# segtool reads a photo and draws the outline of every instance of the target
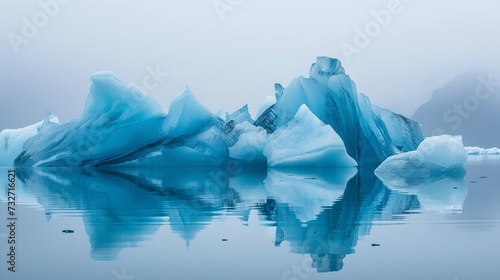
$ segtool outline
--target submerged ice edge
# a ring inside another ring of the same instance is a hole
[[[357,92],[355,84],[346,74],[339,60],[320,56],[310,69],[310,78],[298,77],[286,88],[276,84],[275,102],[253,121],[246,106],[232,114],[224,113],[215,115],[199,102],[189,88],[172,101],[168,114],[164,113],[157,101],[144,93],[135,85],[126,85],[110,72],[96,73],[91,78],[92,83],[83,114],[80,118],[60,124],[49,115],[41,124],[16,130],[4,130],[0,135],[0,151],[3,165],[9,166],[24,167],[182,166],[252,165],[259,166],[288,166],[347,167],[359,165],[378,165],[391,156],[414,152],[424,139],[418,123],[372,104],[367,96]]]

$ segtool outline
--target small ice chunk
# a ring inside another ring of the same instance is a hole
[[[467,160],[467,152],[463,145],[461,136],[440,135],[442,136],[427,137],[417,148],[418,150],[399,154],[392,156],[385,160],[375,171],[378,176],[389,181],[398,177],[403,178],[408,178],[415,177],[417,173],[421,177],[430,176],[436,173],[444,173],[463,174],[457,171],[463,170],[464,165]]]
[[[465,147],[465,148],[467,151],[468,155],[500,155],[500,149],[495,147],[493,148],[487,149],[475,146],[473,147]]]

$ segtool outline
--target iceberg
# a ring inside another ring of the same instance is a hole
[[[441,135],[427,138],[420,144],[416,151],[407,152],[392,156],[387,159],[375,170],[375,174],[384,182],[390,181],[392,186],[395,182],[405,185],[410,180],[425,180],[439,176],[448,176],[462,178],[465,174],[464,165],[467,160],[468,155],[463,145],[461,136]]]
[[[269,136],[269,140],[265,147],[263,152],[268,161],[268,166],[277,167],[304,166],[320,166],[350,167],[357,166],[357,162],[348,155],[343,142],[339,135],[330,126],[323,123],[310,111],[306,105],[302,105],[297,112],[294,118],[285,125],[277,129],[274,133]]]
[[[310,69],[310,78],[298,77],[287,88],[275,83],[275,96],[267,98],[263,106],[259,109],[256,121],[251,117],[247,105],[231,114],[223,112],[214,114],[198,101],[189,88],[173,100],[167,114],[162,110],[160,104],[133,84],[126,85],[110,72],[100,72],[91,76],[91,87],[83,113],[79,118],[58,125],[50,121],[36,124],[25,133],[18,130],[24,137],[13,137],[13,130],[2,131],[1,165],[13,165],[21,167],[89,167],[112,166],[190,166],[222,165],[234,160],[243,164],[278,166],[349,166],[379,164],[389,156],[415,150],[423,139],[419,124],[400,115],[373,105],[365,95],[357,92],[355,84],[346,74],[339,60],[320,56]]]
[[[488,149],[475,146],[471,147],[465,147],[466,151],[467,151],[468,155],[500,155],[500,149],[495,147],[494,148],[490,148]]]
[[[349,155],[361,165],[379,164],[388,157],[396,154],[415,150],[423,139],[421,129],[419,124],[403,116],[378,107],[372,104],[366,95],[357,92],[355,84],[346,74],[339,60],[326,57],[319,57],[316,62],[311,68],[309,78],[299,77],[291,82],[275,105],[267,110],[259,119],[256,125],[260,125],[270,131],[291,121],[302,104],[306,104],[311,111],[323,122],[331,126],[343,140]]]
[[[162,125],[165,117],[159,104],[151,97],[144,94],[134,85],[127,86],[119,80],[110,72],[95,73],[91,78],[92,84],[82,116],[78,119],[69,121],[60,125],[43,125],[37,135],[26,141],[23,152],[15,160],[15,166],[29,166],[52,167],[63,166],[67,167],[88,166],[96,166],[129,154],[135,150],[163,141]]]

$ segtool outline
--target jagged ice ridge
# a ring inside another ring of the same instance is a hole
[[[191,166],[222,165],[234,160],[240,164],[278,166],[324,166],[347,167],[362,165],[379,164],[391,156],[416,150],[423,138],[419,124],[403,116],[373,105],[367,96],[357,92],[355,84],[346,73],[339,60],[320,56],[311,68],[309,77],[295,78],[286,89],[277,83],[275,87],[275,96],[268,98],[254,121],[251,116],[246,105],[232,114],[221,112],[215,115],[199,102],[189,88],[173,100],[167,114],[156,101],[133,84],[126,85],[110,72],[95,73],[90,79],[92,83],[83,114],[77,119],[60,124],[51,115],[42,122],[24,129],[2,131],[0,135],[1,153],[1,164],[5,166],[41,167],[128,166]]]

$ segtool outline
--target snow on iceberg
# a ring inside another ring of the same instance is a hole
[[[358,166],[356,161],[347,154],[344,144],[341,138],[330,126],[323,123],[310,111],[306,105],[302,105],[297,112],[294,118],[285,125],[277,129],[274,133],[269,136],[269,140],[264,149],[264,154],[267,158],[268,162],[268,166],[277,166],[281,167],[290,166],[325,166],[348,167]]]
[[[23,150],[23,146],[26,141],[37,134],[45,123],[55,124],[59,124],[59,119],[50,113],[43,121],[37,123],[23,128],[15,129],[5,129],[0,132],[0,154],[3,156],[0,156],[0,166],[13,166],[15,160]]]
[[[465,175],[463,166],[467,160],[467,153],[463,145],[461,136],[441,135],[427,138],[420,144],[417,150],[392,156],[385,160],[375,171],[378,177],[385,183],[390,182],[388,185],[406,185],[408,181],[415,180],[425,180],[438,176],[449,175],[453,177],[462,177]]]

